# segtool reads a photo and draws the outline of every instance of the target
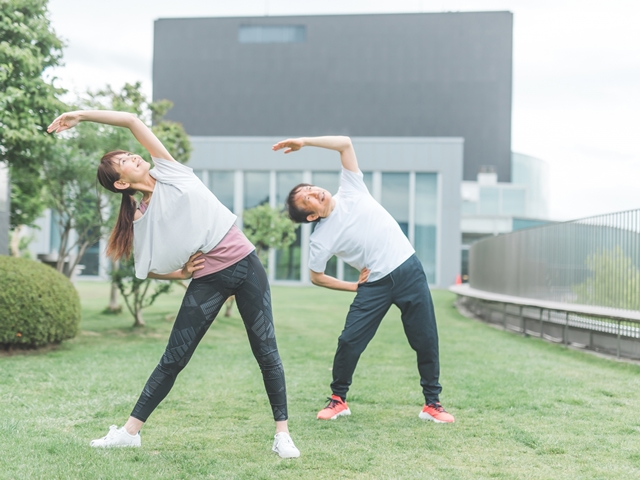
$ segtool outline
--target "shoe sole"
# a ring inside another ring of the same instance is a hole
[[[453,423],[455,422],[450,422],[439,420],[435,418],[427,413],[423,412],[419,413],[419,418],[425,421],[432,421],[435,423]]]
[[[334,420],[338,418],[340,416],[347,416],[351,414],[350,410],[348,407],[347,409],[340,412],[329,418],[324,418],[316,417],[320,420]]]
[[[274,449],[272,449],[273,452],[277,454],[280,458],[286,459],[293,458],[298,458],[300,457],[300,453],[289,455],[285,455],[279,454],[281,453]]]
[[[138,448],[142,446],[140,444],[136,444],[116,445],[89,445],[93,448],[124,448],[129,447]]]

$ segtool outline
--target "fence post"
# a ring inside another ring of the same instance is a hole
[[[565,317],[564,336],[564,342],[565,346],[568,346],[568,312],[565,312]]]
[[[525,337],[527,337],[526,325],[526,321],[524,316],[523,315],[523,307],[521,304],[519,307],[519,312],[521,323],[522,332]]]
[[[503,325],[505,330],[507,330],[507,305],[508,304],[504,303],[503,314]]]
[[[618,320],[617,323],[617,359],[621,358],[620,357],[620,336],[621,324],[621,320]]]
[[[541,306],[540,308],[540,338],[543,339],[543,330],[544,326],[543,315],[544,310]]]

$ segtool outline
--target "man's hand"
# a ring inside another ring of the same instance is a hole
[[[358,285],[366,282],[368,279],[370,272],[370,270],[369,269],[365,267],[360,273],[358,281]]]
[[[197,252],[191,256],[185,265],[182,270],[182,275],[183,279],[187,279],[191,278],[194,271],[200,270],[204,268],[204,264],[205,258],[196,258],[202,255],[202,252]]]
[[[296,151],[300,150],[304,145],[304,138],[298,138],[296,139],[287,139],[277,143],[272,146],[272,150],[277,151],[286,148],[284,152],[286,154]]]

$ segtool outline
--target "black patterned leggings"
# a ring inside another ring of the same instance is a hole
[[[228,297],[234,295],[249,338],[252,351],[260,367],[275,421],[288,420],[284,371],[277,348],[273,323],[269,285],[265,271],[256,253],[253,252],[237,263],[221,271],[193,280],[187,290],[173,327],[167,347],[159,363],[148,380],[132,412],[131,416],[144,422],[170,391],[178,374],[187,364],[199,343]]]

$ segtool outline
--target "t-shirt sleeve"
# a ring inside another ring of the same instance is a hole
[[[192,169],[176,161],[172,161],[160,158],[152,157],[155,167],[153,170],[154,176],[157,180],[164,183],[173,184],[179,182],[198,180]]]
[[[363,173],[359,170],[355,172],[342,168],[339,193],[343,196],[348,196],[362,194],[369,194],[369,192],[364,181]]]
[[[311,270],[318,273],[321,273],[325,271],[326,265],[329,260],[333,255],[328,250],[323,247],[317,242],[311,241],[309,249],[309,260],[308,265]]]

